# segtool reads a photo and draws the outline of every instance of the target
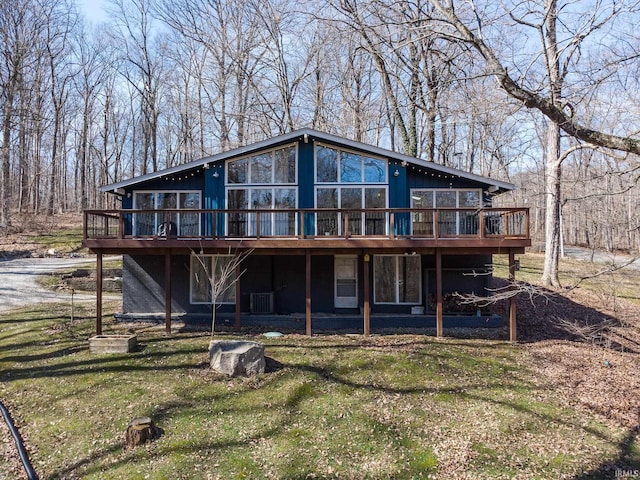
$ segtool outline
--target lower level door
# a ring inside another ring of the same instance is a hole
[[[357,266],[358,256],[334,256],[335,286],[335,308],[358,308],[357,281],[357,274],[358,270]]]

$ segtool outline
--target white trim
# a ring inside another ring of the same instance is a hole
[[[228,195],[230,191],[242,190],[248,192],[246,209],[253,209],[251,203],[251,192],[255,190],[272,190],[272,199],[271,206],[264,209],[275,209],[275,190],[293,190],[295,193],[295,200],[293,209],[298,209],[299,191],[297,185],[291,184],[265,184],[261,185],[235,184],[231,184],[234,186],[225,187],[225,210],[229,210],[229,202]],[[276,215],[278,212],[271,213],[271,235],[261,233],[261,236],[279,236],[273,234],[276,221]],[[295,216],[294,232],[281,236],[288,236],[295,235],[298,230],[298,215]],[[225,213],[225,235],[228,235],[228,229],[229,225],[228,218],[229,213]],[[247,237],[254,236],[256,232],[250,231],[245,232]],[[254,223],[248,221],[246,225],[249,226],[254,225]],[[255,216],[255,213],[248,213],[247,215]],[[263,216],[268,214],[264,213]]]
[[[299,168],[299,160],[298,143],[290,143],[288,144],[257,151],[231,159],[225,161],[224,170],[224,183],[225,187],[240,186],[249,185],[254,186],[293,185],[298,185]],[[271,154],[272,163],[271,174],[271,182],[265,183],[255,183],[251,181],[251,170],[250,163],[248,160],[247,169],[247,182],[243,183],[229,183],[228,177],[229,165],[232,163],[243,160],[247,160],[260,155],[267,154],[267,153]],[[295,177],[293,182],[280,183],[275,181],[275,158],[274,153],[279,150],[282,150],[293,147],[295,155],[294,161],[295,165]]]
[[[154,206],[148,210],[159,210],[158,205],[158,194],[176,194],[176,209],[181,211],[175,213],[178,221],[176,227],[179,235],[180,229],[180,217],[182,211],[186,213],[188,213],[192,210],[200,210],[202,207],[202,202],[203,192],[197,189],[195,190],[134,190],[132,193],[132,210],[141,209],[137,205],[137,194],[154,194]],[[195,209],[181,208],[180,205],[180,198],[182,194],[197,194],[198,198],[198,205]],[[136,215],[147,215],[145,214],[133,214],[132,219],[132,228],[131,232],[135,236],[139,235],[136,231]],[[158,218],[158,213],[154,214],[154,230],[152,235],[155,235],[161,223]],[[200,236],[202,232],[202,223],[199,213],[198,216],[198,231],[195,236]]]
[[[358,290],[358,255],[334,255],[334,308],[358,308],[359,293]],[[341,297],[346,302],[339,305],[338,298],[338,281],[336,264],[339,259],[350,259],[354,261],[355,271],[354,279],[347,279],[350,280],[355,280],[355,296],[351,297]]]
[[[389,159],[383,156],[372,155],[356,150],[347,149],[320,142],[315,142],[313,150],[314,168],[314,184],[319,185],[357,185],[361,184],[376,185],[389,185]],[[318,182],[318,168],[317,147],[329,148],[338,152],[337,167],[337,178],[335,182]],[[360,182],[345,182],[341,181],[340,176],[342,157],[341,152],[361,156]],[[385,177],[383,181],[379,182],[365,182],[365,158],[383,161],[385,164]]]
[[[439,188],[430,187],[426,188],[414,188],[410,189],[410,207],[415,209],[414,202],[414,192],[432,192],[432,208],[436,209],[446,207],[439,207],[436,203],[436,193],[441,192],[456,192],[456,206],[450,208],[481,208],[483,204],[483,193],[482,189],[472,188]],[[477,192],[479,196],[479,204],[475,207],[460,207],[460,196],[457,194],[464,191],[469,192]],[[460,211],[456,212],[456,230],[455,235],[460,235]],[[413,215],[417,213],[412,213],[411,217],[410,228],[411,233],[413,236],[413,229],[414,219]]]

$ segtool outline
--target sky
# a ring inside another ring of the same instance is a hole
[[[83,13],[88,21],[95,24],[106,20],[106,14],[104,10],[104,0],[76,0],[77,3],[80,9]]]

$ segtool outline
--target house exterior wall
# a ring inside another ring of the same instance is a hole
[[[274,313],[279,314],[305,313],[305,257],[301,255],[252,255],[245,260],[241,267],[244,271],[240,281],[241,300],[240,305],[242,313],[250,313],[250,293],[274,292]],[[129,314],[158,313],[164,313],[164,256],[150,255],[125,255],[123,261],[123,312]],[[486,272],[492,256],[482,255],[452,256],[444,255],[443,260],[443,293],[450,293],[455,291],[483,293],[490,277],[486,275],[468,275],[473,272]],[[334,308],[334,257],[330,255],[313,255],[311,268],[312,313],[356,313],[358,309],[354,311]],[[211,307],[206,304],[192,304],[190,300],[190,258],[186,255],[172,256],[171,268],[172,282],[172,312],[201,315],[210,313]],[[435,295],[435,257],[431,255],[421,255],[422,277],[422,304],[429,313],[429,295]],[[413,305],[376,304],[371,298],[371,313],[409,314]],[[364,300],[362,256],[358,260],[358,306],[362,308]],[[236,305],[223,304],[218,307],[219,313],[233,313]],[[370,283],[373,287],[375,281],[373,269],[370,269]]]

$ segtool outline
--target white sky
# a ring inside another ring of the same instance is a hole
[[[76,0],[78,6],[80,10],[88,21],[95,24],[105,21],[107,18],[105,12],[103,8],[104,4],[104,0]]]

